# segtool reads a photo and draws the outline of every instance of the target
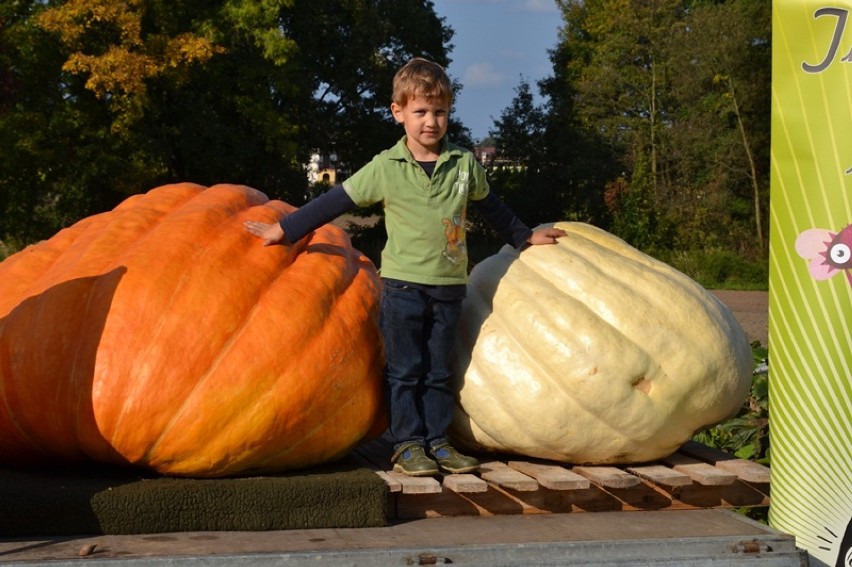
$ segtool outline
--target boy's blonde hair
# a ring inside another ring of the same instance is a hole
[[[398,71],[394,77],[392,98],[393,102],[401,106],[405,106],[409,99],[419,95],[428,98],[434,98],[452,104],[452,84],[443,68],[438,64],[423,58],[418,57],[411,60]]]

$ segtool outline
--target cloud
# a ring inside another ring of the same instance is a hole
[[[553,12],[557,12],[556,2],[553,0],[525,0],[518,5],[519,11],[528,12],[544,13]]]
[[[506,75],[496,70],[492,64],[487,62],[483,62],[470,65],[465,69],[463,82],[466,87],[477,88],[500,86],[506,80]]]

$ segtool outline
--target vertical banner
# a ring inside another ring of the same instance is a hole
[[[795,535],[798,546],[809,552],[811,565],[852,567],[852,358],[852,17],[852,0],[773,0],[773,34],[770,238],[769,393],[772,479],[772,497],[769,520],[773,527]]]

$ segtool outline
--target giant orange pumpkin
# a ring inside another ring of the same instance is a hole
[[[299,468],[337,459],[366,437],[379,431],[384,418],[381,388],[382,351],[377,322],[379,281],[372,263],[353,248],[346,234],[327,225],[293,246],[266,246],[243,230],[244,220],[276,221],[294,208],[244,186],[175,184],[129,198],[112,211],[90,217],[0,262],[0,462],[22,463],[36,459],[87,460],[143,466],[165,474],[208,477]]]

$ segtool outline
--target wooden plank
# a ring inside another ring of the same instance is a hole
[[[769,467],[748,460],[735,457],[720,450],[703,445],[694,441],[690,441],[680,448],[678,452],[690,457],[710,463],[719,469],[736,475],[742,480],[753,483],[769,483],[771,474]]]
[[[694,483],[689,486],[674,489],[673,494],[679,503],[696,508],[764,507],[769,506],[770,502],[768,491],[762,492],[758,487],[767,485],[749,484],[736,479],[733,484],[718,486],[711,486]]]
[[[385,473],[392,479],[400,483],[402,488],[401,492],[404,494],[433,494],[442,492],[441,484],[434,478],[430,477],[415,477],[406,475],[402,473],[391,471]]]
[[[480,475],[483,479],[496,485],[518,491],[533,491],[538,490],[539,486],[538,482],[534,479],[518,471],[511,468],[503,462],[496,461],[482,463],[480,467]]]
[[[688,486],[694,481],[687,475],[662,465],[643,465],[641,466],[631,466],[626,468],[626,471],[643,479],[658,485],[671,488],[676,487]]]
[[[393,493],[398,492],[402,492],[403,488],[401,482],[394,478],[385,471],[374,471],[378,476],[384,480],[388,487],[389,492]]]
[[[742,459],[737,459],[733,460],[716,462],[715,467],[724,471],[734,474],[741,480],[752,483],[770,483],[771,472],[769,468],[754,462]]]
[[[554,465],[548,465],[523,461],[509,461],[507,466],[516,470],[537,480],[540,485],[546,488],[554,490],[583,490],[590,488],[590,481],[586,478],[579,475],[560,466]]]
[[[395,502],[394,510],[397,518],[402,519],[459,516],[479,516],[508,515],[531,513],[540,513],[515,496],[511,495],[492,484],[488,484],[488,492],[474,493],[458,493],[451,490],[445,490],[438,494],[402,494],[392,495]],[[514,493],[534,496],[537,492]]]
[[[701,461],[691,458],[679,453],[674,454],[660,460],[671,467],[676,471],[686,474],[699,484],[710,486],[720,486],[729,485],[737,480],[737,475],[723,471],[713,466]]]
[[[461,516],[482,516],[493,515],[481,509],[460,494],[449,490],[445,490],[438,494],[397,494],[394,509],[394,518],[401,519],[431,518]]]
[[[488,488],[487,482],[476,476],[471,474],[452,474],[444,476],[442,483],[443,487],[457,493],[476,493],[487,492]]]
[[[576,473],[603,487],[618,489],[632,488],[641,484],[641,480],[635,476],[615,467],[605,466],[574,466],[572,470]]]

